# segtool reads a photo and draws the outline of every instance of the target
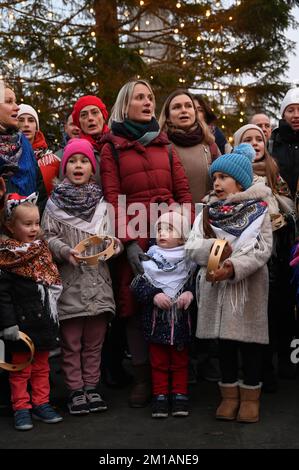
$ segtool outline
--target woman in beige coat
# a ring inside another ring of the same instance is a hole
[[[184,168],[189,184],[194,204],[200,202],[211,188],[211,182],[208,173],[209,168],[212,162],[212,156],[210,146],[213,142],[220,156],[220,152],[215,143],[215,139],[205,122],[199,120],[193,98],[192,94],[183,89],[178,89],[169,95],[164,104],[160,115],[159,122],[161,130],[166,132],[178,155]]]
[[[210,172],[213,177],[214,194],[210,198],[207,205],[195,220],[193,228],[185,247],[187,255],[201,266],[197,280],[198,310],[197,337],[202,338],[219,338],[221,378],[220,387],[222,401],[216,412],[216,418],[230,420],[236,419],[243,422],[256,422],[259,418],[259,399],[261,388],[262,345],[268,343],[268,322],[267,318],[268,278],[267,262],[271,255],[272,243],[272,229],[265,199],[271,190],[261,183],[251,186],[253,181],[252,160],[255,153],[251,145],[243,144],[234,149],[234,153],[223,155],[212,164]],[[219,269],[210,273],[213,282],[206,281],[207,267],[211,249],[216,239],[226,239],[228,243],[222,255]],[[243,366],[244,382],[238,383],[238,349],[241,353]]]

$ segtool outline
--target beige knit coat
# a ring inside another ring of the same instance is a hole
[[[268,318],[267,314],[268,298],[268,288],[269,284],[267,262],[271,256],[272,244],[272,229],[269,215],[267,212],[261,227],[260,239],[249,251],[234,253],[229,258],[233,265],[235,274],[233,279],[212,284],[206,281],[206,270],[211,248],[216,239],[204,239],[202,213],[200,213],[195,220],[191,233],[185,247],[187,255],[201,266],[197,279],[198,315],[196,336],[200,338],[214,338],[268,344]],[[243,201],[247,199],[266,199],[269,195],[271,190],[262,184],[256,184],[245,191],[229,196],[227,202]]]

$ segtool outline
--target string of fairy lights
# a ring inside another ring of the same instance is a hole
[[[170,39],[177,51],[178,63],[182,71],[187,70],[190,63],[194,57],[188,53],[188,45],[190,26],[194,32],[192,39],[198,46],[205,43],[211,46],[209,50],[197,57],[200,65],[210,70],[211,81],[200,82],[200,77],[196,77],[196,81],[201,84],[195,89],[214,101],[220,103],[221,118],[222,122],[221,127],[225,129],[226,113],[236,109],[233,105],[229,91],[229,85],[234,84],[236,92],[235,97],[244,110],[246,103],[246,87],[242,83],[242,75],[240,69],[230,70],[223,69],[225,52],[237,46],[236,39],[230,34],[224,33],[224,25],[218,23],[217,27],[206,28],[207,23],[213,25],[213,17],[231,5],[238,6],[245,0],[237,0],[207,1],[201,16],[189,18],[185,21],[181,19],[183,15],[176,15],[163,10],[148,13],[147,6],[148,0],[138,0],[131,8],[125,7],[119,8],[118,15],[120,26],[120,47],[135,47],[139,55],[151,68],[150,80],[154,80],[160,64],[166,57]],[[62,3],[49,1],[47,7],[47,14],[38,20],[59,24],[62,18],[72,17],[71,21],[62,28],[57,28],[57,37],[53,37],[53,44],[62,45],[66,37],[70,37],[69,45],[72,45],[72,36],[77,27],[81,33],[84,26],[85,33],[96,41],[94,18],[95,12],[93,8],[89,9],[87,17],[85,11],[77,15],[72,4],[77,2],[71,2],[66,8]],[[24,0],[16,4],[2,7],[0,1],[0,24],[3,30],[9,32],[16,18],[20,15],[27,17],[29,0]],[[47,77],[56,89],[57,95],[62,97],[64,89],[67,85],[54,62],[41,64],[36,73],[36,82]],[[21,84],[34,84],[32,77],[30,60],[12,58],[7,61],[7,73],[18,70],[18,79]],[[203,4],[201,0],[181,0],[175,2],[175,7],[178,13],[183,12],[185,6],[189,4]],[[188,86],[185,74],[181,73],[178,77],[178,86]],[[91,65],[95,59],[90,52],[83,52]],[[7,39],[24,45],[24,40],[21,36],[17,36],[13,39]],[[65,54],[71,59],[74,53],[72,47],[65,49]],[[98,84],[93,80],[90,85],[90,91],[97,89]],[[240,110],[239,117],[240,124],[244,119],[244,111]],[[227,21],[233,21],[233,16],[228,16]],[[35,90],[36,96],[41,92]]]

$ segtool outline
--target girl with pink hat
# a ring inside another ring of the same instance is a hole
[[[94,266],[79,264],[76,259],[77,252],[74,248],[80,241],[93,235],[102,235],[109,234],[109,222],[106,215],[107,207],[103,200],[102,190],[94,181],[96,162],[93,147],[87,140],[74,138],[69,141],[65,148],[61,164],[64,180],[53,191],[47,203],[42,223],[50,249],[58,263],[63,283],[63,291],[59,301],[58,308],[61,329],[63,362],[62,366],[65,376],[65,382],[69,391],[68,409],[71,415],[82,415],[107,409],[107,405],[99,393],[98,386],[100,375],[101,352],[108,323],[116,312],[108,265],[103,260]]]

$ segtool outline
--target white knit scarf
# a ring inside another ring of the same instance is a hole
[[[165,249],[155,245],[148,250],[147,254],[150,258],[150,260],[142,262],[144,270],[144,276],[149,280],[151,284],[158,288],[162,289],[164,293],[172,299],[179,293],[190,276],[194,272],[196,265],[194,262],[186,259],[184,246],[180,246],[175,248]]]

